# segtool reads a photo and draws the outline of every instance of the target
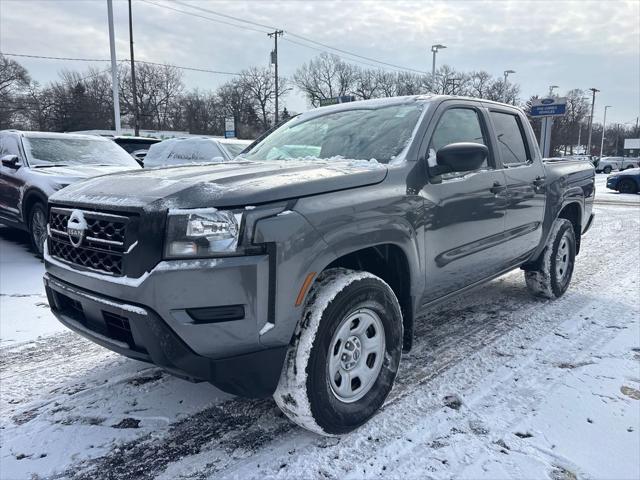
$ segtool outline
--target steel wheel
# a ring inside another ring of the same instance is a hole
[[[556,272],[558,283],[562,284],[565,280],[570,270],[570,260],[569,241],[570,243],[569,235],[566,231],[562,237],[560,241],[556,255],[555,263],[556,267]]]
[[[44,248],[44,242],[46,241],[47,233],[47,221],[45,213],[43,209],[39,204],[33,207],[31,215],[30,230],[34,247],[39,255],[42,255]]]
[[[337,399],[346,403],[351,403],[360,399],[368,393],[378,377],[383,363],[385,348],[385,333],[381,319],[375,312],[367,308],[362,308],[347,316],[339,325],[330,344],[328,355],[328,376],[332,392]]]

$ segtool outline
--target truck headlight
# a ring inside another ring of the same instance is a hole
[[[229,211],[220,211],[212,209],[176,210],[170,210],[168,215],[165,245],[165,258],[208,257],[218,254],[225,254],[234,253],[237,249],[242,218],[242,213],[236,213]]]

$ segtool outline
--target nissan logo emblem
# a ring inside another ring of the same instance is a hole
[[[71,214],[67,223],[67,233],[70,241],[73,246],[77,248],[81,245],[84,239],[87,228],[87,224],[82,211],[78,210],[73,210]]]

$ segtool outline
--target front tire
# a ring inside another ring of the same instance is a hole
[[[576,244],[574,228],[572,223],[566,219],[559,218],[554,222],[545,247],[537,263],[537,268],[525,271],[525,278],[527,287],[534,296],[552,299],[561,297],[567,290],[571,280],[575,262]]]
[[[391,288],[381,279],[369,273],[342,269],[330,269],[320,274],[309,294],[302,318],[297,327],[288,351],[278,387],[273,397],[282,411],[294,422],[307,429],[323,435],[338,435],[350,432],[370,419],[382,405],[392,388],[400,363],[403,333],[401,310],[397,299]]]
[[[44,247],[44,242],[46,241],[47,233],[47,220],[45,208],[42,203],[38,202],[33,205],[29,212],[28,221],[29,232],[32,249],[40,259],[43,255]]]

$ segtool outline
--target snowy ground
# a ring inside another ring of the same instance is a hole
[[[535,300],[528,295],[520,272],[510,273],[465,296],[433,310],[418,325],[414,350],[403,357],[397,384],[382,411],[364,427],[342,438],[321,438],[295,426],[282,416],[272,400],[250,401],[231,397],[206,384],[190,384],[136,361],[125,359],[62,329],[43,305],[42,264],[27,251],[25,236],[0,226],[0,478],[44,478],[102,479],[121,478],[454,478],[545,478],[563,480],[578,478],[640,478],[640,207],[599,189],[596,223],[584,239],[571,288],[563,298],[555,302]]]

